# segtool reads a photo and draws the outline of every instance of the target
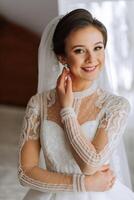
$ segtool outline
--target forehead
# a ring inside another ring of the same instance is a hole
[[[99,42],[103,42],[103,36],[101,32],[96,28],[92,26],[85,26],[87,27],[80,28],[76,30],[72,31],[66,39],[65,41],[67,46],[70,45],[68,46],[72,45],[71,46],[80,44],[81,45],[91,44],[91,45],[96,43]]]

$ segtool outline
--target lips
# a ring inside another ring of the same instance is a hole
[[[91,72],[95,70],[97,66],[92,66],[88,67],[83,67],[82,70],[84,70],[86,72]]]

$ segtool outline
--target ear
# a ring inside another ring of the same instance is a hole
[[[60,63],[64,65],[65,63],[66,65],[67,60],[65,56],[63,55],[57,55],[57,58]]]

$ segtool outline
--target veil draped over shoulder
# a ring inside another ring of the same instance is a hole
[[[50,22],[46,27],[42,35],[41,42],[40,42],[38,58],[38,93],[40,93],[44,91],[48,91],[51,89],[55,88],[57,79],[61,72],[63,67],[58,61],[53,51],[53,47],[52,40],[53,34],[58,23],[62,16],[58,16],[51,21]],[[132,189],[131,184],[129,170],[127,160],[123,139],[122,139],[120,144],[118,148],[116,149],[116,153],[118,156],[118,160],[113,163],[118,168],[119,164],[121,169],[120,173],[121,179],[125,185]],[[101,73],[99,80],[99,84],[102,88],[107,90],[111,92],[114,92],[112,88],[112,79],[108,73],[109,60],[106,51],[106,63],[104,69]],[[42,155],[41,157],[41,161],[43,159]]]

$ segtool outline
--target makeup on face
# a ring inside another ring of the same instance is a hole
[[[93,27],[89,26],[77,30],[71,33],[66,40],[66,54],[65,58],[67,63],[69,64],[70,72],[73,83],[77,82],[77,85],[83,84],[87,85],[89,81],[89,83],[95,80],[98,76],[104,64],[104,46],[102,33],[97,29]]]

